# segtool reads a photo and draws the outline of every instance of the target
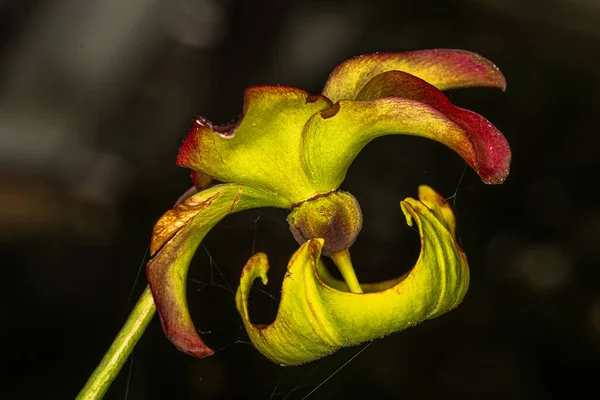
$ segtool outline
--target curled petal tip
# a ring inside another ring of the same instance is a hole
[[[166,328],[165,324],[163,322],[163,329],[165,330],[167,337],[175,346],[179,351],[197,358],[204,358],[213,355],[214,351],[210,348],[196,335],[189,335],[184,331],[175,330]]]
[[[478,137],[474,143],[476,151],[480,154],[476,170],[485,184],[501,184],[505,181],[509,174],[512,155],[510,147],[507,141],[501,133],[493,126],[487,130],[495,135],[487,137],[483,135]]]

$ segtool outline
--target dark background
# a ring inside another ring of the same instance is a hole
[[[296,368],[274,366],[248,344],[233,302],[240,271],[253,250],[268,252],[273,269],[267,291],[276,299],[286,262],[297,247],[287,229],[283,210],[250,211],[226,218],[206,239],[190,270],[189,302],[198,328],[217,354],[201,361],[178,352],[166,339],[155,319],[135,350],[132,369],[128,363],[105,398],[152,399],[301,398],[322,383],[311,399],[362,398],[548,399],[577,397],[596,392],[600,368],[600,217],[597,180],[600,161],[597,115],[600,110],[600,4],[597,0],[323,1],[62,0],[58,1],[0,1],[0,239],[2,274],[2,398],[73,398],[101,358],[145,284],[143,271],[129,299],[154,223],[190,185],[187,171],[174,165],[177,149],[196,113],[222,124],[240,114],[244,87],[256,84],[287,84],[318,93],[332,68],[343,60],[362,53],[435,48],[460,48],[478,52],[498,65],[507,77],[508,90],[474,89],[449,92],[452,101],[484,115],[505,134],[513,150],[512,174],[502,186],[485,186],[457,155],[437,143],[414,137],[384,137],[370,144],[353,163],[344,187],[354,192],[364,209],[365,227],[352,251],[360,280],[367,281],[394,276],[408,270],[418,255],[418,237],[404,222],[397,201],[416,194],[418,184],[427,183],[450,199],[458,215],[459,238],[470,260],[472,283],[461,307],[438,319],[376,341],[325,383],[326,379],[363,347],[344,349],[329,358]],[[265,322],[276,314],[277,300],[256,291],[252,305],[254,319]]]

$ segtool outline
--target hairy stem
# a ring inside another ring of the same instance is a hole
[[[348,249],[346,249],[330,255],[332,259],[341,273],[343,278],[347,285],[350,292],[357,293],[363,293],[355,273],[351,260],[350,254]]]
[[[156,310],[153,298],[149,287],[146,287],[124,325],[114,340],[98,366],[94,371],[83,388],[78,395],[76,399],[81,400],[101,399],[112,383],[127,360],[133,349],[145,330],[153,316]]]

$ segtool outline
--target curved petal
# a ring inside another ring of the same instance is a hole
[[[376,53],[359,56],[346,61],[336,67],[330,75],[324,87],[322,94],[334,102],[345,99],[355,99],[366,83],[378,74],[393,70],[403,71],[423,79],[440,90],[469,87],[495,87],[506,90],[506,81],[503,75],[495,65],[483,57],[475,53],[462,50],[440,49],[407,52],[385,53]]]
[[[452,232],[454,228],[454,218],[450,208],[443,198],[428,187],[422,186],[419,190],[420,200],[408,198],[400,203],[409,225],[416,222],[421,236],[421,252],[415,267],[403,278],[396,279],[382,290],[373,292],[376,286],[362,285],[366,293],[351,293],[328,285],[319,273],[319,260],[323,239],[315,239],[307,242],[292,256],[283,284],[280,307],[275,321],[269,325],[255,325],[250,321],[247,304],[252,282],[258,277],[266,284],[268,266],[266,256],[260,253],[250,259],[244,269],[236,297],[236,303],[250,338],[254,345],[271,360],[282,365],[294,365],[311,361],[331,353],[344,346],[353,345],[399,331],[425,320],[434,318],[453,309],[461,302],[468,288],[469,274],[466,257],[458,245]]]
[[[216,127],[204,118],[197,118],[180,149],[177,159],[177,164],[200,172],[222,182],[232,182],[265,189],[275,193],[289,200],[290,204],[304,200],[316,194],[302,169],[299,150],[302,138],[302,130],[307,120],[314,114],[331,106],[329,100],[319,95],[315,96],[297,88],[280,86],[255,86],[246,90],[245,97],[244,115],[239,123],[223,128]]]
[[[263,207],[285,207],[285,201],[267,192],[234,184],[226,184],[213,187],[188,198],[163,215],[154,227],[150,249],[151,259],[147,266],[147,277],[160,318],[163,329],[169,339],[177,348],[186,353],[198,357],[204,357],[212,354],[212,350],[206,346],[199,336],[189,315],[186,297],[186,281],[189,264],[198,246],[211,228],[228,214],[252,208]]]
[[[508,143],[502,134],[487,120],[477,113],[457,107],[440,91],[423,80],[407,73],[398,71],[389,71],[376,76],[368,82],[357,96],[357,100],[373,100],[385,97],[398,97],[417,100],[429,105],[463,128],[466,132],[475,152],[476,158],[475,169],[486,183],[502,183],[508,174],[511,160],[511,152]]]
[[[496,155],[473,142],[474,135],[431,106],[422,102],[410,99],[394,97],[389,97],[368,101],[341,101],[332,107],[313,116],[306,125],[304,133],[303,159],[308,176],[319,191],[324,192],[338,187],[343,182],[348,168],[363,147],[377,137],[394,134],[404,134],[424,137],[442,143],[456,152],[477,172],[485,183],[501,183],[508,173],[506,159],[489,158],[489,154]],[[486,139],[478,139],[484,143]]]

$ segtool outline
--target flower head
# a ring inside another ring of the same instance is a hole
[[[379,136],[394,134],[417,135],[435,140],[451,148],[488,183],[502,183],[508,174],[511,154],[505,138],[492,124],[478,114],[454,106],[439,90],[476,86],[505,88],[505,78],[492,63],[473,53],[457,50],[430,50],[404,53],[385,53],[360,56],[342,63],[332,72],[321,94],[314,95],[297,88],[282,86],[256,86],[245,90],[243,115],[239,122],[225,127],[215,126],[203,118],[197,118],[180,149],[177,164],[191,169],[194,183],[203,190],[212,179],[223,183],[204,190],[182,201],[159,220],[154,229],[147,275],[166,336],[182,351],[200,358],[212,353],[199,336],[189,315],[186,298],[185,284],[189,263],[197,247],[211,228],[228,214],[257,207],[277,207],[291,209],[288,221],[293,235],[301,246],[292,257],[284,281],[278,314],[272,325],[255,326],[248,317],[247,302],[252,282],[259,277],[266,285],[268,265],[266,255],[259,253],[253,256],[244,268],[236,298],[236,304],[252,342],[267,357],[280,364],[291,365],[314,360],[339,348],[386,335],[443,314],[458,305],[466,293],[469,277],[467,261],[454,236],[455,222],[452,212],[442,197],[426,186],[419,187],[419,200],[408,198],[400,203],[409,225],[416,223],[421,237],[421,254],[413,270],[399,278],[375,284],[360,284],[355,275],[348,251],[363,225],[359,203],[351,194],[338,190],[351,163],[364,146]],[[322,255],[331,257],[342,273],[344,281],[335,280],[323,266]]]

